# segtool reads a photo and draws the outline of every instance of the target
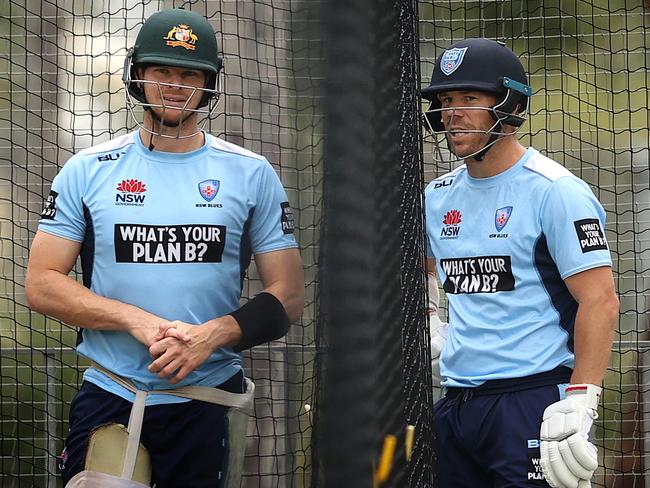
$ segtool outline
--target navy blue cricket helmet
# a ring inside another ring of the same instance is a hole
[[[472,38],[457,42],[445,50],[436,60],[430,85],[422,90],[422,97],[432,102],[425,116],[434,131],[444,131],[441,116],[441,104],[437,97],[438,92],[454,90],[476,90],[494,93],[499,98],[494,108],[500,122],[517,127],[521,126],[526,118],[516,115],[525,112],[532,91],[522,64],[514,52],[503,44],[486,38]]]

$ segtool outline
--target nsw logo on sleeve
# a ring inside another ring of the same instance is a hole
[[[56,199],[58,196],[58,192],[51,190],[44,204],[44,207],[41,213],[41,218],[43,219],[54,220],[56,216]]]
[[[446,276],[443,288],[446,293],[457,294],[492,293],[503,291],[512,291],[515,287],[515,283],[510,256],[478,256],[474,257],[466,257],[441,259],[440,264]]]
[[[582,252],[585,253],[598,250],[607,250],[608,248],[606,240],[600,223],[598,219],[581,219],[583,220],[574,221],[574,224]]]

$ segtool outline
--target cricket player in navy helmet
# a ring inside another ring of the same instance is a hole
[[[138,130],[77,153],[64,165],[52,184],[31,249],[26,280],[27,299],[32,309],[79,327],[77,352],[92,362],[70,410],[69,429],[60,463],[66,487],[118,487],[195,488],[238,487],[246,432],[246,419],[235,414],[250,411],[255,386],[244,376],[241,351],[285,336],[290,323],[302,314],[304,286],[301,260],[294,234],[294,218],[284,188],[269,162],[262,156],[209,134],[201,128],[219,98],[219,73],[222,66],[214,30],[206,18],[190,11],[170,8],[148,17],[126,59],[123,77],[128,105],[138,118]],[[262,291],[241,306],[242,285],[252,256],[262,283]],[[80,257],[83,283],[67,275]]]
[[[588,185],[558,163],[519,143],[517,132],[525,121],[532,90],[520,59],[505,45],[486,38],[460,40],[445,50],[437,57],[430,83],[421,93],[430,103],[423,117],[425,129],[437,139],[438,153],[463,163],[451,172],[433,180],[425,190],[426,222],[430,272],[436,271],[449,302],[449,328],[442,337],[434,328],[432,340],[441,351],[439,365],[445,396],[434,405],[435,450],[440,487],[522,487],[526,486],[587,487],[598,465],[597,451],[588,435],[597,412],[602,380],[606,371],[618,315],[618,304],[611,268],[611,258],[605,234],[605,212]]]

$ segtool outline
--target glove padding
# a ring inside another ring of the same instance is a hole
[[[442,322],[437,315],[430,315],[430,319],[431,353],[431,362],[433,382],[434,387],[439,388],[441,384],[441,378],[439,362],[442,349],[447,339],[448,333],[448,323]]]
[[[598,418],[597,409],[602,388],[591,384],[575,384],[566,388],[566,399],[550,404],[544,412],[541,427],[540,464],[547,482],[552,488],[587,488],[591,486],[590,480],[598,466],[597,449],[589,440],[589,432],[593,423]]]
[[[438,315],[439,297],[439,291],[437,281],[433,273],[428,273],[428,306],[427,313],[429,317],[429,321],[431,344],[431,363],[434,392],[434,400],[440,399],[442,393],[440,389],[442,377],[440,373],[439,360],[442,349],[447,339],[448,333],[448,324],[441,321]]]

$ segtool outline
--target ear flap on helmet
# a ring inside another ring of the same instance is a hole
[[[216,73],[205,71],[206,77],[206,88],[213,91],[204,93],[200,103],[199,102],[198,108],[202,107],[207,106],[212,98],[219,97],[220,92],[219,79],[219,75],[223,66],[223,58],[217,56],[217,71]]]
[[[442,123],[442,115],[439,109],[443,106],[442,105],[435,95],[429,101],[429,107],[423,112],[424,126],[425,130],[428,132],[444,131],[444,127]]]
[[[529,97],[533,94],[530,85],[518,82],[508,77],[504,77],[499,80],[506,90],[504,98],[494,109],[498,113],[501,123],[510,125],[516,127],[520,127],[525,121],[525,117],[517,115],[526,112]]]
[[[127,52],[124,64],[122,80],[131,96],[140,102],[145,103],[145,98],[143,89],[141,85],[132,81],[139,78],[135,75],[135,66],[133,63],[134,48],[132,46]]]

